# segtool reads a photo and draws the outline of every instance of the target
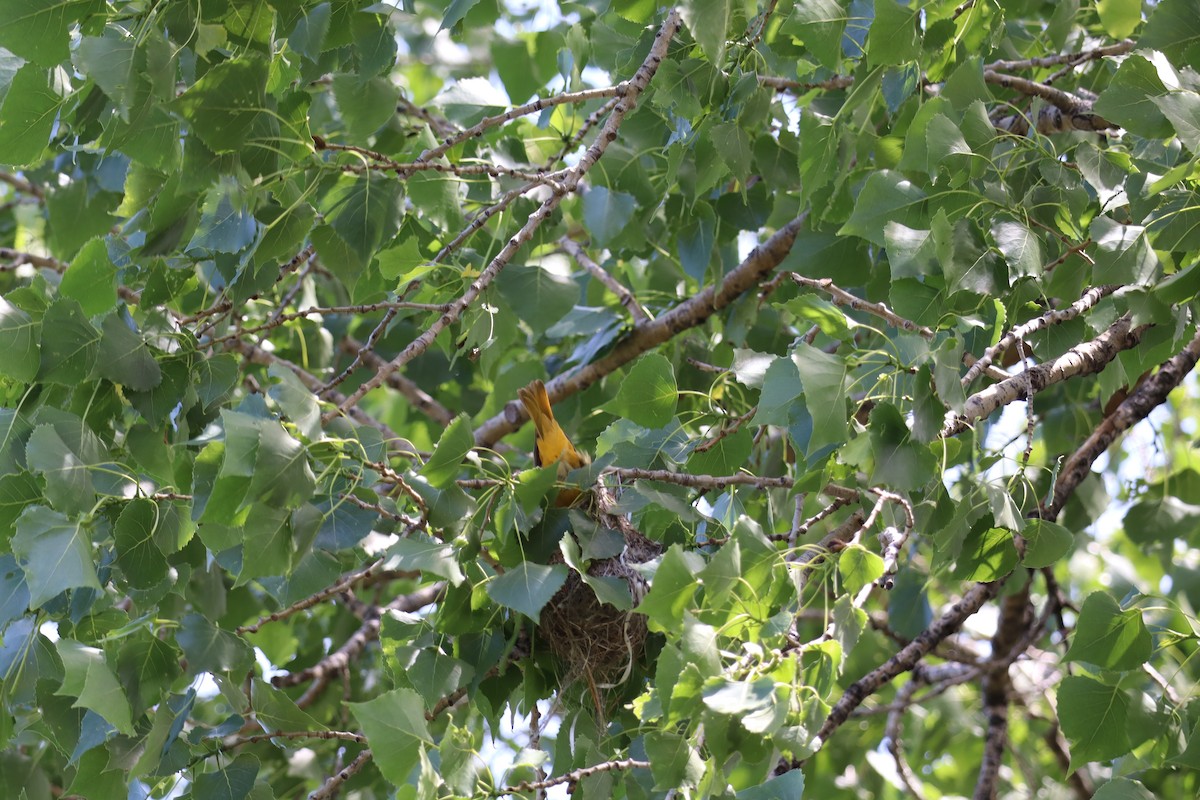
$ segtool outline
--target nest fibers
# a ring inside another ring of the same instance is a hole
[[[626,681],[642,653],[647,634],[646,618],[642,614],[621,609],[600,600],[591,586],[576,571],[571,570],[564,584],[541,612],[539,630],[555,654],[568,667],[568,681],[579,676],[587,683],[599,710],[601,705],[597,688],[610,688]],[[603,525],[621,532],[625,540],[623,551],[617,556],[593,561],[587,569],[588,576],[596,578],[618,578],[628,586],[634,608],[640,603],[650,587],[634,565],[651,560],[662,552],[661,546],[643,536],[623,517],[599,513]]]
[[[646,618],[642,614],[622,610],[601,601],[591,586],[584,582],[580,575],[572,569],[563,585],[543,610],[540,617],[540,630],[555,655],[568,665],[571,672],[589,676],[592,680],[618,683],[627,678],[640,654],[647,635]],[[629,587],[634,607],[638,604],[648,588],[644,578],[624,560],[622,556],[595,561],[587,569],[591,577],[614,577],[625,581]]]

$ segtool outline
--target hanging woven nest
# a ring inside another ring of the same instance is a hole
[[[556,656],[566,664],[571,672],[586,675],[599,682],[620,682],[640,657],[647,633],[646,618],[642,614],[619,609],[600,600],[591,587],[573,569],[565,582],[541,613],[540,632]],[[628,582],[635,607],[645,593],[646,585],[644,579],[619,557],[593,562],[588,569],[588,575],[595,577],[614,577]]]
[[[641,658],[648,630],[645,616],[602,601],[577,571],[571,570],[564,584],[540,613],[539,635],[566,666],[568,677],[583,677],[596,697],[595,687],[610,687],[625,681]],[[640,603],[649,586],[635,565],[649,561],[662,553],[661,546],[644,537],[622,516],[593,512],[593,516],[604,526],[621,534],[626,542],[622,552],[613,557],[592,561],[586,571],[590,578],[616,578],[628,586],[632,609]],[[560,555],[552,560],[562,562]]]

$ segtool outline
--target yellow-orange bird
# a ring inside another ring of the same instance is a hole
[[[540,379],[519,390],[519,398],[535,426],[534,462],[539,467],[557,463],[559,479],[564,479],[570,471],[590,464],[590,456],[576,449],[554,417],[545,385]],[[575,489],[563,489],[556,497],[555,505],[563,507],[572,505],[582,493]]]

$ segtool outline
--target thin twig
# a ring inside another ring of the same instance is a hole
[[[560,94],[536,100],[494,116],[484,118],[477,124],[448,137],[439,145],[422,152],[415,163],[428,162],[440,157],[456,145],[481,135],[487,130],[523,116],[534,114],[559,105],[573,103],[581,103],[598,98],[627,97],[633,81],[612,86]],[[642,90],[643,86],[633,90],[635,95]]]
[[[832,302],[837,305],[845,305],[881,318],[891,326],[916,333],[926,339],[934,339],[934,331],[925,326],[919,325],[896,314],[883,303],[870,302],[857,297],[835,285],[831,279],[812,279],[793,272],[784,272],[765,284],[760,292],[760,298],[764,298],[776,289],[784,279],[789,279],[801,287],[816,289],[829,295]]]
[[[559,238],[560,247],[566,252],[591,275],[607,288],[614,293],[633,319],[637,322],[647,321],[649,317],[632,293],[592,259],[588,255],[580,244],[566,236]]]
[[[342,785],[361,770],[372,757],[372,750],[365,749],[347,766],[328,778],[321,788],[310,794],[308,800],[329,800],[334,797]]]
[[[650,769],[650,762],[633,759],[621,759],[607,762],[577,769],[560,776],[540,781],[524,781],[519,784],[503,787],[493,791],[490,795],[496,797],[544,789],[563,784],[577,782],[587,777],[609,771],[637,769]]]
[[[378,559],[370,565],[358,571],[347,574],[331,585],[285,608],[267,615],[261,616],[254,623],[237,627],[235,631],[240,635],[256,633],[266,624],[284,619],[318,604],[341,593],[354,584],[365,579],[382,564],[383,559]]]
[[[673,472],[666,470],[654,470],[630,468],[608,468],[604,474],[614,474],[624,480],[646,480],[662,482],[708,491],[721,490],[735,485],[752,486],[759,488],[792,488],[793,480],[787,477],[762,477],[741,473],[727,476],[699,475]]]

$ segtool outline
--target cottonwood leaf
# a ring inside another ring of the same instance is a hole
[[[1130,697],[1118,687],[1105,685],[1091,678],[1080,676],[1065,677],[1059,687],[1057,694],[1060,725],[1071,745],[1071,763],[1067,769],[1074,770],[1082,763],[1108,760],[1129,752],[1128,722]]]
[[[38,377],[39,381],[73,386],[87,380],[95,366],[99,350],[100,334],[90,323],[76,299],[59,298],[47,309],[42,321],[41,363]]]
[[[35,323],[29,314],[0,297],[0,374],[23,383],[31,382],[37,374],[40,363],[39,343],[37,339],[40,326]]]
[[[1135,608],[1123,610],[1107,592],[1099,591],[1088,595],[1081,609],[1070,648],[1064,657],[1066,661],[1087,662],[1107,669],[1129,670],[1138,668],[1150,658],[1153,650],[1152,638],[1143,620],[1141,611]]]
[[[64,677],[62,684],[56,694],[76,698],[74,706],[93,710],[125,735],[130,735],[134,733],[129,702],[115,675],[107,664],[103,650],[83,644],[75,640],[64,638],[56,642],[56,649],[63,663]]]
[[[396,786],[405,786],[423,748],[434,744],[425,717],[425,708],[419,693],[407,688],[398,688],[365,702],[345,704],[353,711],[375,756],[373,760],[388,779]]]
[[[540,612],[564,583],[569,569],[560,563],[552,566],[523,562],[517,566],[494,578],[487,583],[486,592],[497,603],[526,615],[536,623],[540,618]]]
[[[674,372],[670,361],[660,354],[653,353],[642,357],[631,368],[625,380],[621,381],[617,396],[602,407],[607,411],[648,428],[659,428],[668,424],[674,417],[678,396]]]
[[[30,607],[38,608],[64,591],[76,588],[101,588],[92,556],[92,544],[89,532],[82,522],[73,521],[63,514],[42,506],[31,506],[16,521],[16,533],[11,542],[13,552],[21,561],[30,595]]]
[[[98,353],[97,371],[104,377],[119,385],[126,386],[135,391],[148,391],[158,386],[162,381],[162,371],[142,336],[131,328],[118,314],[111,314],[102,323],[102,336]]]

